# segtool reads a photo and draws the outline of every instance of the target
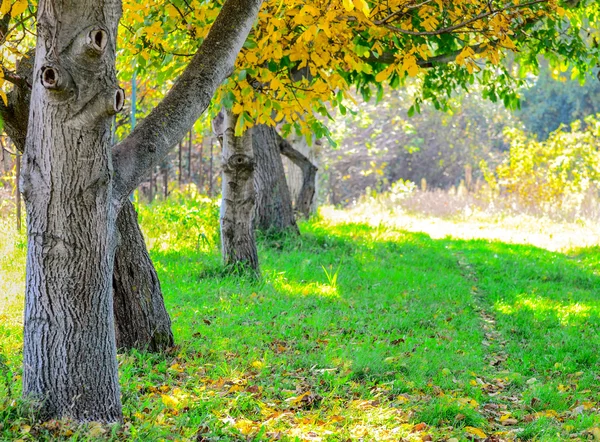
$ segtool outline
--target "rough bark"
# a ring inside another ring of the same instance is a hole
[[[281,156],[280,143],[281,138],[274,127],[263,125],[258,125],[252,128],[252,142],[256,166],[254,177],[254,183],[257,195],[254,220],[256,228],[264,232],[280,232],[288,230],[295,233],[299,233],[294,214],[292,202],[287,183]]]
[[[259,275],[259,265],[253,226],[255,199],[254,176],[255,164],[252,145],[252,131],[248,130],[240,137],[235,136],[235,127],[237,119],[230,111],[226,111],[223,124],[223,170],[222,197],[220,221],[221,227],[222,252],[225,265],[238,269],[250,269]]]
[[[143,236],[137,222],[137,214],[131,202],[127,201],[120,210],[117,220],[119,243],[116,251],[113,277],[114,309],[117,347],[121,349],[129,349],[134,348],[158,352],[172,346],[174,342],[170,318],[165,307],[159,280],[147,250]]]
[[[38,7],[37,41],[29,121],[21,185],[29,218],[24,342],[23,395],[39,400],[41,412],[47,417],[70,417],[80,421],[118,422],[122,417],[117,368],[112,289],[113,266],[117,240],[116,225],[118,210],[130,193],[154,165],[160,162],[203,112],[217,87],[229,72],[259,10],[261,0],[227,0],[207,37],[198,52],[168,95],[136,130],[112,152],[110,147],[112,115],[123,107],[124,96],[117,85],[115,71],[116,33],[122,7],[119,0],[40,0]]]
[[[127,201],[124,213],[119,213],[118,224],[120,241],[117,247],[113,279],[114,283],[113,287],[115,300],[115,321],[118,348],[123,349],[135,348],[148,351],[161,351],[173,345],[173,337],[170,327],[170,319],[166,311],[156,271],[151,261],[132,206]],[[34,53],[31,52],[18,62],[17,75],[24,81],[15,87],[9,95],[9,105],[2,113],[6,131],[13,141],[18,151],[24,152],[27,132],[33,70]],[[152,302],[143,302],[143,293],[151,293]]]
[[[314,210],[314,198],[316,191],[316,179],[318,168],[301,152],[293,147],[290,142],[278,136],[281,153],[300,171],[299,184],[293,182],[295,198],[295,208],[298,213],[307,218],[309,217]]]
[[[68,416],[80,421],[119,421],[122,416],[117,368],[112,295],[112,282],[117,206],[112,203],[110,142],[112,117],[122,106],[122,92],[117,85],[115,67],[115,51],[116,33],[121,11],[120,2],[91,0],[41,0],[38,11],[38,33],[30,111],[21,185],[28,214],[28,243],[24,337],[23,395],[39,400],[42,416]]]

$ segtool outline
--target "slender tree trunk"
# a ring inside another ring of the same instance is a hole
[[[227,110],[225,114],[222,149],[223,155],[222,199],[221,208],[221,233],[223,258],[225,265],[250,269],[258,274],[259,266],[253,224],[253,218],[255,202],[255,191],[253,179],[255,164],[252,146],[252,131],[248,130],[240,137],[236,137],[234,132],[237,117]]]
[[[193,135],[194,133],[192,128],[189,133],[188,147],[187,152],[187,171],[188,181],[190,181],[191,183],[192,167],[192,151]]]
[[[114,312],[115,318],[117,347],[124,349],[136,348],[151,351],[160,351],[172,346],[174,342],[170,319],[165,307],[159,281],[154,267],[146,248],[142,233],[137,223],[137,214],[131,202],[126,201],[118,215],[117,224],[119,235],[119,243],[115,257],[115,264],[113,280],[114,300]]]
[[[213,197],[213,180],[214,182],[213,171],[214,162],[213,155],[213,148],[214,143],[212,139],[211,138],[210,147],[210,163],[209,180],[209,184],[208,193],[209,197]]]
[[[150,171],[150,181],[149,198],[149,202],[152,203],[154,199],[155,189],[155,178],[154,180],[155,167],[152,167]]]
[[[182,184],[183,170],[183,151],[182,153],[183,145],[183,140],[179,143],[178,148],[178,185],[180,189]]]
[[[254,180],[257,197],[255,212],[255,228],[265,232],[281,232],[287,230],[299,233],[295,219],[280,152],[279,137],[275,128],[264,125],[256,125],[252,130],[252,137],[254,154],[256,161],[256,170],[254,176]]]
[[[21,157],[18,153],[16,156],[16,165],[15,163],[16,171],[16,184],[15,188],[16,204],[16,222],[17,232],[21,232],[22,227],[21,223],[22,217],[22,213],[21,194],[18,188],[18,184],[20,180],[21,162]]]
[[[199,162],[199,187],[203,193],[206,191],[205,187],[205,183],[204,160],[204,151],[203,153],[204,146],[204,142],[205,138],[204,135],[201,139],[200,149]]]
[[[168,189],[168,184],[169,176],[168,178],[169,173],[168,168],[169,164],[166,158],[161,165],[161,167],[160,167],[163,179],[163,198],[165,201],[168,197],[169,192]]]
[[[49,417],[71,417],[80,421],[119,421],[122,417],[117,367],[112,289],[113,262],[116,244],[116,226],[117,206],[112,203],[111,168],[111,125],[113,115],[123,108],[124,93],[117,85],[115,66],[116,33],[121,11],[120,2],[92,0],[41,0],[38,9],[38,41],[35,60],[28,133],[23,164],[22,188],[28,215],[28,243],[23,360],[23,395],[39,400],[42,414]]]

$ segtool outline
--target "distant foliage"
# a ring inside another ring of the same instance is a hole
[[[573,71],[562,72],[558,69],[553,71],[545,66],[532,87],[523,91],[522,106],[517,115],[528,131],[537,134],[539,140],[546,140],[552,131],[556,130],[562,124],[569,125],[574,121],[578,120],[582,121],[586,116],[600,112],[600,82],[594,75],[589,75],[584,84],[572,78],[574,74]]]
[[[596,196],[598,192],[598,181],[600,177],[600,153],[598,149],[600,142],[600,116],[596,117],[591,116],[586,118],[584,124],[578,121],[571,124],[569,133],[564,125],[550,134],[547,140],[539,141],[517,129],[508,129],[505,134],[510,141],[510,150],[506,159],[495,169],[495,173],[486,173],[486,178],[491,187],[501,193],[514,198],[514,203],[525,209],[540,209],[546,212],[560,211],[565,212],[580,210],[587,197]]]
[[[494,103],[482,98],[480,89],[470,94],[457,94],[450,102],[451,110],[447,113],[436,110],[433,105],[423,105],[420,112],[409,117],[409,109],[413,101],[411,96],[412,88],[401,91],[387,91],[381,102],[361,104],[355,111],[339,118],[332,128],[332,133],[339,145],[338,149],[323,149],[322,163],[326,165],[322,171],[321,199],[334,204],[350,204],[365,194],[387,192],[397,180],[409,180],[422,187],[424,179],[427,189],[446,189],[460,185],[461,181],[474,184],[483,177],[477,167],[482,159],[493,165],[497,164],[501,155],[509,146],[502,134],[504,127],[519,124],[501,103]]]

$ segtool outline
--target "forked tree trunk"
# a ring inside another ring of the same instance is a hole
[[[123,108],[124,92],[117,86],[115,70],[116,35],[121,9],[120,0],[41,0],[38,5],[37,47],[34,68],[30,113],[21,184],[29,219],[24,338],[23,393],[25,397],[39,400],[40,413],[49,418],[69,417],[79,421],[115,422],[122,419],[117,366],[112,289],[112,281],[117,234],[117,214],[122,204],[152,167],[159,164],[205,110],[216,89],[233,69],[235,59],[258,13],[262,0],[227,0],[207,37],[167,96],[129,136],[111,151],[111,124],[115,113]]]
[[[254,177],[255,163],[252,146],[252,131],[248,130],[240,137],[235,136],[235,129],[237,118],[229,110],[224,112],[223,131],[215,131],[223,134],[222,150],[223,154],[223,173],[221,214],[220,218],[221,228],[222,252],[225,265],[241,269],[250,269],[259,275],[259,265],[253,226],[255,199]]]
[[[295,168],[294,173],[288,174],[288,180],[292,176],[294,181],[291,185],[295,199],[295,208],[298,213],[307,218],[309,217],[314,210],[314,199],[316,191],[316,178],[318,169],[306,155],[298,149],[294,148],[291,143],[279,136],[279,144],[282,154],[292,163],[290,169]]]
[[[295,218],[291,199],[285,175],[279,142],[280,138],[275,128],[265,125],[258,125],[252,128],[252,142],[256,166],[254,181],[257,196],[255,214],[255,227],[261,231],[274,233],[288,230],[295,233],[299,233]]]
[[[147,250],[143,236],[137,222],[137,214],[131,202],[126,201],[118,215],[117,222],[119,241],[115,256],[115,261],[113,277],[114,309],[117,347],[121,349],[128,349],[135,348],[143,350],[158,352],[172,346],[174,342],[170,318],[165,307],[159,280]]]
[[[119,421],[122,416],[117,368],[112,290],[113,263],[116,244],[116,224],[117,206],[112,202],[111,169],[111,126],[113,115],[123,108],[124,94],[117,84],[115,68],[115,47],[117,28],[121,12],[120,2],[115,0],[41,0],[38,9],[38,40],[35,59],[29,122],[23,168],[22,187],[28,215],[28,245],[23,360],[23,395],[40,400],[41,413],[47,417],[68,416],[80,421]]]

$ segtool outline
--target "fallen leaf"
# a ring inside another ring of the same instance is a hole
[[[481,429],[474,427],[469,426],[465,427],[465,429],[466,432],[475,436],[479,438],[486,438],[487,436]]]
[[[428,427],[426,423],[421,422],[421,423],[415,425],[412,430],[413,432],[417,432],[425,430]]]

